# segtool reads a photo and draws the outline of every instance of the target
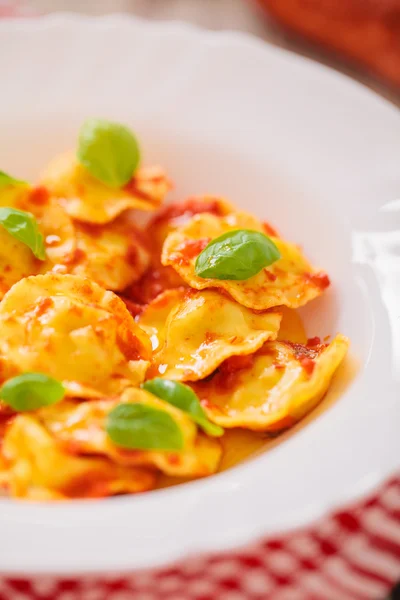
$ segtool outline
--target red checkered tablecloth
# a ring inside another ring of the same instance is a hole
[[[157,570],[136,572],[120,577],[95,576],[78,578],[32,577],[20,578],[0,577],[0,600],[384,600],[395,583],[400,580],[400,476],[387,483],[372,497],[327,517],[308,528],[299,530],[279,538],[260,540],[246,547],[224,554],[192,557],[182,562]],[[0,0],[0,17],[15,16],[17,12],[13,3]]]
[[[396,581],[400,580],[400,476],[382,487],[376,495],[344,510],[331,515],[307,529],[298,530],[281,538],[264,539],[230,553],[194,557],[158,570],[137,572],[121,577],[84,577],[77,579],[59,579],[52,577],[42,577],[35,579],[22,579],[6,578],[0,579],[0,600],[383,600]]]

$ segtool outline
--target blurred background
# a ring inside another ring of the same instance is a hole
[[[329,65],[361,81],[400,106],[400,0],[28,0],[18,3],[11,0],[0,0],[0,7],[15,6],[28,13],[39,14],[61,11],[71,11],[95,15],[117,12],[125,12],[152,19],[176,19],[188,21],[212,29],[233,29],[249,32],[275,45],[295,51]]]

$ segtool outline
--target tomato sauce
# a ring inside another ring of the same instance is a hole
[[[310,274],[310,273],[305,274],[305,279],[317,287],[321,290],[323,290],[330,286],[330,281],[329,276],[325,273],[321,272],[321,273]]]
[[[86,256],[85,252],[81,249],[79,248],[75,248],[75,250],[69,254],[64,257],[63,262],[66,266],[67,265],[71,266],[76,265],[84,261],[86,257]]]
[[[136,179],[132,178],[124,187],[124,191],[133,196],[137,198],[145,201],[154,205],[158,205],[159,204],[158,200],[151,195],[141,190]],[[158,183],[155,180],[154,183]]]
[[[78,226],[78,229],[82,231],[85,234],[93,238],[98,238],[102,236],[104,229],[104,225],[97,225],[89,223],[80,222]]]
[[[196,214],[209,213],[219,216],[223,216],[226,212],[221,205],[218,199],[189,198],[183,202],[175,202],[165,206],[158,213],[151,221],[149,227],[160,224],[162,222],[169,222],[179,218],[180,225],[184,223],[184,219],[188,220]]]
[[[160,266],[151,269],[137,282],[128,287],[124,292],[124,297],[140,304],[146,305],[167,289],[174,289],[184,287],[184,283],[172,268],[173,267],[165,267],[160,265]]]
[[[300,359],[300,363],[305,372],[310,376],[311,376],[314,370],[315,366],[315,361],[312,359],[308,357],[304,357]]]
[[[132,266],[136,266],[138,265],[140,260],[138,248],[132,244],[130,244],[127,249],[125,256],[125,259],[128,264]]]
[[[279,235],[277,232],[268,222],[265,221],[262,223],[264,231],[268,236],[275,237],[279,237]]]
[[[175,254],[171,255],[171,261],[176,263],[180,265],[188,265],[190,262],[190,260],[196,257],[207,247],[210,242],[210,238],[201,238],[196,240],[192,239],[187,240],[177,247]]]
[[[50,297],[46,297],[40,299],[35,308],[35,317],[39,317],[45,313],[49,308],[53,307],[54,303],[52,299]]]
[[[49,202],[50,196],[50,194],[46,187],[42,186],[38,186],[34,188],[33,188],[30,193],[30,201],[34,204],[41,206],[45,205]]]

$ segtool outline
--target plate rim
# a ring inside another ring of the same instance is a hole
[[[268,54],[274,58],[288,60],[295,67],[310,69],[345,86],[353,93],[376,104],[380,109],[389,110],[399,119],[400,111],[390,100],[381,96],[362,83],[341,72],[289,50],[276,47],[245,32],[233,31],[212,31],[181,21],[154,21],[121,13],[97,16],[92,16],[66,12],[34,17],[19,17],[0,20],[0,32],[24,28],[41,31],[55,27],[70,26],[77,23],[81,26],[126,27],[145,27],[161,33],[180,34],[190,37],[196,36],[199,44],[209,44],[217,46],[233,44],[240,44],[253,47],[260,53]],[[335,499],[316,508],[314,504],[308,505],[289,517],[284,527],[279,521],[275,529],[257,530],[256,537],[254,526],[251,531],[237,533],[228,539],[192,545],[188,548],[182,548],[169,556],[167,561],[158,559],[155,555],[152,561],[147,560],[145,564],[126,565],[121,567],[121,572],[137,568],[154,568],[180,559],[189,552],[194,553],[229,551],[254,541],[263,536],[281,535],[292,529],[310,525],[325,515],[337,509],[344,504],[348,505],[375,491],[381,483],[390,478],[397,472],[397,468],[383,473],[374,473],[366,480],[354,482],[351,489],[341,490],[340,501]],[[54,525],[62,510],[65,514],[79,511],[100,513],[110,509],[96,501],[76,501],[54,505],[31,503],[28,507],[8,500],[0,500],[0,506],[10,518],[25,526],[29,522],[42,521],[44,512],[53,513],[48,522]],[[57,567],[49,567],[33,559],[31,566],[7,564],[4,569],[0,562],[0,570],[9,573],[55,573],[60,574],[97,573],[105,569],[108,561],[80,569],[78,564],[61,564]],[[207,480],[207,487],[212,488],[221,487],[221,480],[229,478],[229,471]],[[150,494],[154,499],[177,493],[178,487],[165,490],[159,490]],[[193,490],[195,495],[197,487],[204,487],[204,481],[198,480],[184,485],[185,489]],[[251,468],[247,462],[235,467],[235,471]],[[118,499],[117,503],[130,502]],[[134,511],[134,501],[129,509]],[[136,498],[144,498],[141,494]],[[213,493],[211,488],[207,493]],[[22,512],[24,516],[21,523]]]

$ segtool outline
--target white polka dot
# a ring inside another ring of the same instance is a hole
[[[260,570],[254,570],[243,575],[240,579],[240,583],[246,592],[250,594],[265,594],[269,592],[273,588],[274,583],[268,575],[264,572]]]
[[[138,573],[124,579],[126,582],[127,587],[134,588],[146,591],[150,589],[154,586],[156,580],[153,574],[146,572],[144,573]]]
[[[294,538],[288,543],[288,547],[296,553],[299,557],[304,558],[309,558],[309,559],[318,557],[319,553],[319,545],[310,537],[305,535]]]
[[[210,565],[207,569],[207,574],[210,574],[217,579],[222,579],[226,577],[230,577],[235,576],[238,574],[239,567],[237,562],[233,561],[225,561],[223,562],[217,563]]]
[[[84,589],[80,590],[79,595],[79,600],[104,600],[104,588],[103,588],[100,583],[99,585],[95,585],[91,588]]]
[[[207,564],[206,560],[202,559],[193,559],[186,562],[179,567],[180,571],[186,575],[190,575],[203,574],[205,570]]]
[[[338,523],[337,523],[332,519],[325,519],[318,528],[317,531],[320,536],[332,539],[337,539],[343,535],[343,531]]]
[[[35,579],[31,581],[33,593],[39,595],[56,596],[58,589],[58,583],[56,579],[43,577],[39,579]]]
[[[97,589],[97,590],[101,589],[102,585],[102,581],[97,577],[91,576],[85,576],[84,578],[80,579],[80,584],[83,589],[88,590]]]
[[[160,592],[176,592],[182,585],[182,579],[176,576],[167,576],[161,579],[160,578],[157,588]]]
[[[311,600],[303,593],[297,590],[284,589],[276,592],[272,597],[276,600]],[[325,600],[325,596],[324,599]]]
[[[203,580],[199,580],[192,583],[188,585],[188,592],[194,596],[205,595],[212,595],[215,589],[215,585],[211,582],[205,579]]]
[[[268,557],[268,565],[270,569],[280,574],[291,574],[298,566],[298,561],[286,552],[282,551],[278,551],[271,553]]]

